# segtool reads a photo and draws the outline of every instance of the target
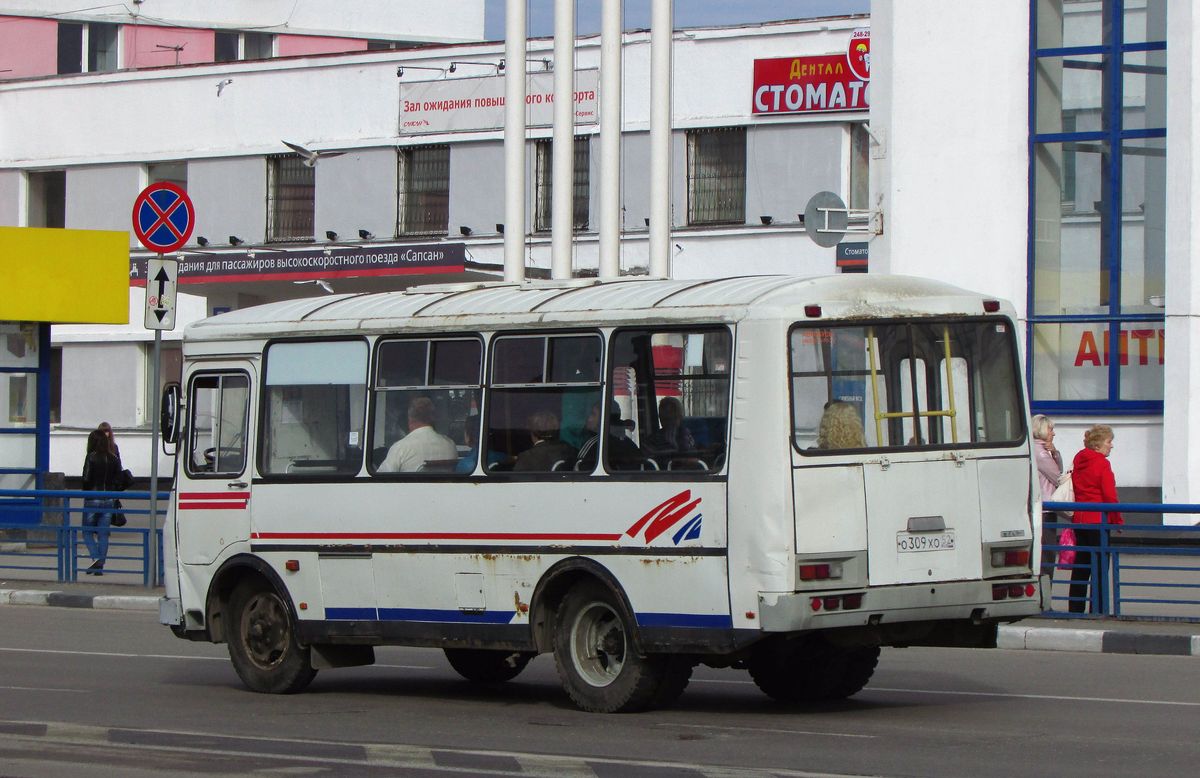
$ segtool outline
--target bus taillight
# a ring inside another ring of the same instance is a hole
[[[1028,567],[1031,556],[1031,552],[1029,548],[1014,549],[993,549],[991,553],[991,563],[993,568],[1006,567]]]
[[[802,581],[822,580],[826,580],[832,577],[831,572],[831,565],[826,563],[820,564],[808,564],[799,566],[799,576]]]

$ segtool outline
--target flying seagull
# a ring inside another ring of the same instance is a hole
[[[331,284],[322,279],[311,279],[309,280],[301,280],[293,281],[294,284],[315,284],[324,291],[329,294],[334,294],[335,291]]]
[[[232,78],[228,78],[224,79],[217,83],[216,87],[217,91],[217,96],[220,97],[225,87],[234,82]]]
[[[302,146],[285,141],[280,141],[285,145],[300,155],[305,166],[311,167],[315,167],[319,159],[337,156],[344,154],[346,152],[334,151],[312,151]]]

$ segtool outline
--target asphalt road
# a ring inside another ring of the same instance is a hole
[[[887,650],[868,689],[843,704],[784,709],[761,694],[743,671],[698,669],[688,690],[674,708],[642,714],[605,716],[578,712],[559,688],[551,657],[539,657],[515,682],[481,687],[459,679],[437,650],[381,648],[375,667],[324,671],[305,694],[290,696],[257,695],[242,689],[222,647],[177,640],[147,612],[0,606],[0,775],[13,776],[322,774],[432,776],[463,775],[587,776],[630,778],[709,775],[1056,776],[1193,774],[1200,755],[1200,662],[1195,658],[1029,651],[922,649]]]

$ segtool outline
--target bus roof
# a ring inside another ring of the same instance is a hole
[[[849,274],[816,277],[751,276],[696,280],[629,278],[607,281],[587,279],[517,283],[494,282],[419,286],[403,291],[335,295],[282,301],[233,311],[195,322],[185,329],[185,340],[221,340],[352,331],[387,331],[402,328],[489,328],[547,323],[596,323],[598,317],[613,322],[705,317],[732,322],[750,316],[802,315],[803,305],[820,304],[827,318],[887,317],[920,314],[980,314],[983,296],[935,280],[905,276]],[[1002,310],[1011,314],[1011,306],[1002,303]]]

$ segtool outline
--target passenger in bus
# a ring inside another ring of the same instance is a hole
[[[608,418],[607,462],[610,468],[616,470],[632,470],[639,469],[644,458],[642,452],[626,433],[632,422],[621,418],[621,408],[615,400],[610,402]],[[591,409],[584,425],[585,432],[588,436],[580,448],[574,470],[591,472],[597,463],[599,443],[599,431],[602,403],[597,402]]]
[[[866,444],[864,430],[856,408],[852,404],[839,400],[831,400],[826,403],[819,425],[817,445],[817,449],[837,449],[864,448]]]
[[[669,396],[661,399],[658,406],[659,429],[652,434],[646,443],[647,448],[657,454],[696,450],[696,445],[693,435],[684,424],[684,415],[682,403],[678,398]]]
[[[559,417],[551,411],[540,411],[532,414],[529,420],[529,430],[533,445],[524,451],[517,457],[513,466],[513,471],[549,471],[557,469],[570,469],[577,458],[577,452],[573,447],[560,439]]]
[[[415,472],[424,468],[427,461],[437,462],[456,461],[458,457],[456,444],[450,438],[434,430],[435,407],[430,397],[420,396],[411,400],[407,409],[408,434],[392,445],[379,469],[382,472]]]

